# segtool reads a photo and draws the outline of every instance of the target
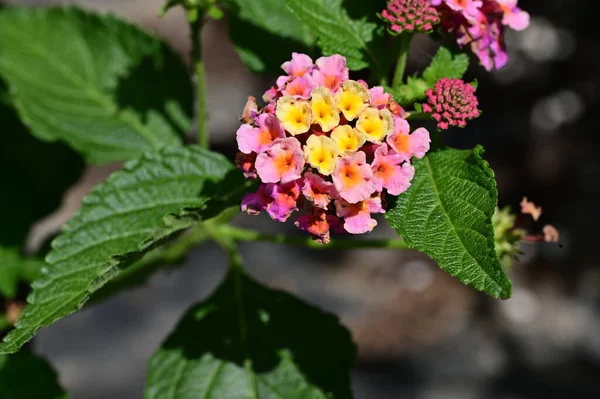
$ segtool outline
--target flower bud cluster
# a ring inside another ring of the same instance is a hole
[[[475,95],[475,88],[471,85],[459,79],[442,78],[438,81],[433,89],[429,89],[426,93],[427,102],[423,106],[423,111],[432,114],[432,116],[438,123],[438,128],[444,130],[452,126],[465,127],[468,120],[478,117],[480,113],[478,109],[478,101]]]
[[[381,12],[381,17],[389,24],[389,28],[392,33],[412,32],[419,32],[423,33],[430,32],[436,24],[440,23],[440,18],[437,10],[432,5],[430,0],[390,0],[387,4],[387,8]]]

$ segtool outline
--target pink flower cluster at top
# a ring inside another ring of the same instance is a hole
[[[248,178],[257,179],[261,182],[257,192],[248,194],[242,199],[242,210],[252,214],[267,212],[273,220],[284,222],[296,211],[300,211],[294,222],[297,227],[308,232],[318,241],[326,244],[330,238],[330,232],[360,234],[371,231],[377,223],[370,215],[385,212],[384,194],[399,195],[408,189],[414,174],[414,168],[411,164],[412,157],[422,158],[429,149],[430,140],[428,131],[422,128],[415,130],[412,135],[403,110],[382,87],[369,88],[365,82],[350,80],[345,58],[339,55],[318,58],[314,64],[308,55],[293,53],[292,60],[281,65],[286,74],[277,79],[277,85],[267,91],[263,97],[267,105],[259,110],[254,99],[250,97],[242,117],[244,123],[237,131],[238,154],[236,160]]]
[[[420,32],[424,33],[432,30],[434,25],[440,22],[440,18],[438,13],[429,0],[390,0],[387,4],[387,8],[381,12],[381,18],[389,24],[391,33],[414,32]]]
[[[522,10],[517,6],[518,0],[430,0],[432,5],[436,6],[440,14],[443,28],[456,34],[458,44],[462,46],[470,45],[471,49],[478,57],[482,65],[488,70],[501,68],[507,63],[508,58],[503,40],[503,32],[506,26],[518,31],[526,29],[529,24],[530,17],[528,13]]]

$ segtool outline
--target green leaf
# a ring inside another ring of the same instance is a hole
[[[483,148],[477,147],[471,151],[448,149],[431,153],[422,159],[415,162],[416,174],[408,191],[397,198],[386,214],[389,223],[410,247],[425,253],[438,263],[440,267],[464,283],[495,297],[508,298],[511,294],[511,284],[504,273],[495,252],[492,218],[497,202],[497,192],[493,172],[482,158]]]
[[[10,299],[14,299],[17,293],[18,286],[19,282],[30,283],[41,275],[41,271],[45,264],[43,260],[33,257],[24,257],[17,248],[8,248],[0,246],[0,295]]]
[[[314,42],[314,38],[309,27],[280,0],[229,0],[235,4],[234,11],[238,18],[254,25],[274,35],[292,39],[305,45],[312,45]],[[271,47],[271,43],[267,46],[263,43],[265,47]],[[287,52],[290,53],[289,47]]]
[[[454,54],[448,49],[444,47],[440,47],[433,59],[429,67],[427,67],[423,73],[423,78],[426,80],[430,87],[433,87],[437,81],[443,78],[453,78],[458,79],[462,78],[468,69],[469,59],[467,55],[463,53]]]
[[[353,70],[359,70],[370,66],[378,76],[385,76],[386,72],[378,55],[374,50],[371,42],[374,40],[377,24],[367,21],[367,16],[357,19],[352,19],[343,7],[341,0],[284,0],[288,7],[299,16],[318,38],[318,44],[326,55],[339,54],[346,56],[348,67]]]
[[[46,264],[44,260],[39,258],[31,257],[22,257],[21,260],[19,272],[19,277],[21,281],[30,284],[34,281],[42,276],[42,271]]]
[[[2,194],[0,200],[0,246],[13,247],[22,247],[33,223],[55,210],[60,204],[65,190],[77,181],[85,164],[79,155],[61,143],[45,143],[31,136],[19,119],[13,107],[0,103],[0,158],[0,170],[2,170]]]
[[[89,162],[101,163],[125,160],[137,157],[147,151],[180,144],[182,132],[177,121],[190,119],[192,102],[192,87],[186,71],[180,60],[157,39],[149,34],[110,15],[98,15],[71,8],[10,8],[0,9],[0,75],[5,79],[21,118],[36,137],[46,141],[62,140],[84,155]]]
[[[301,399],[351,398],[349,374],[357,352],[349,333],[334,316],[323,312],[285,293],[261,286],[237,269],[233,269],[226,279],[211,297],[189,310],[175,330],[150,360],[145,399],[173,398],[182,399],[235,399],[256,398]]]
[[[425,93],[429,87],[426,81],[415,76],[408,76],[406,85],[401,85],[396,91],[392,91],[397,102],[404,106],[408,106],[418,100],[425,98]]]
[[[241,19],[234,15],[230,15],[228,21],[229,31],[229,35],[240,58],[252,71],[259,73],[270,73],[274,75],[281,74],[281,64],[291,58],[291,54],[290,49],[294,49],[294,51],[304,53],[311,53],[311,49],[301,42],[288,37],[279,36],[247,21]],[[264,44],[268,42],[268,46]]]
[[[8,321],[5,314],[1,313],[0,314],[0,332],[2,332],[9,327],[10,327],[10,323]]]
[[[189,231],[173,243],[154,250],[145,255],[141,260],[124,269],[112,280],[95,293],[90,299],[89,304],[94,304],[102,301],[121,291],[127,290],[146,283],[152,275],[167,268],[173,269],[184,264],[185,256],[192,247],[198,246],[203,242],[211,238],[210,231],[212,226],[228,223],[240,212],[240,206],[236,205],[224,211],[216,217],[202,223]],[[249,188],[240,191],[239,199],[229,201],[240,204],[244,192],[256,191],[256,189],[248,187],[248,181],[240,172],[239,176],[245,179],[238,187],[245,186]],[[210,205],[215,210],[221,208]]]
[[[3,81],[0,78],[0,106],[3,104],[7,106],[9,106],[12,104],[12,100],[8,91],[8,89]]]
[[[79,309],[93,293],[119,274],[120,270],[140,259],[143,254],[164,243],[178,233],[197,223],[200,219],[212,217],[230,206],[232,197],[237,201],[238,191],[245,188],[225,184],[230,173],[236,172],[230,162],[221,155],[197,148],[169,147],[158,153],[150,153],[126,164],[124,170],[113,173],[105,183],[99,185],[83,199],[83,206],[64,227],[62,232],[52,243],[52,250],[45,259],[49,265],[43,276],[33,284],[34,290],[27,299],[29,303],[15,329],[6,336],[0,348],[0,352],[11,353],[16,351],[35,334],[37,330]],[[217,200],[209,200],[218,195]]]
[[[255,72],[277,74],[281,72],[280,68],[281,64],[289,59],[292,51],[310,53],[315,40],[309,29],[304,22],[288,9],[282,0],[229,0],[230,10],[228,21],[229,35],[236,51],[244,63]]]
[[[47,361],[40,357],[27,351],[8,356],[4,355],[0,355],[0,397],[4,399],[67,399],[68,395],[64,391],[59,385],[56,373]]]
[[[17,250],[13,248],[4,248],[0,246],[0,295],[6,298],[13,299],[17,292],[19,277],[19,273],[20,269],[19,264],[20,258]]]

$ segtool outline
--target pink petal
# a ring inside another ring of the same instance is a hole
[[[314,81],[311,75],[307,74],[300,77],[295,78],[286,85],[282,92],[284,95],[288,95],[297,98],[309,99],[313,90],[316,86]]]
[[[338,159],[333,175],[333,181],[340,197],[350,203],[356,203],[362,201],[371,196],[376,190],[376,184],[373,178],[373,173],[371,167],[366,162],[366,153],[359,151],[354,154]]]
[[[281,222],[285,222],[293,212],[298,209],[298,200],[300,192],[300,187],[299,180],[298,180],[283,184],[267,184],[265,190],[266,195],[273,199],[267,206],[266,210],[273,220]]]
[[[252,126],[248,124],[244,124],[237,130],[236,137],[238,147],[241,152],[245,154],[249,154],[252,152],[258,152],[259,145],[258,140],[258,128]]]
[[[278,182],[287,183],[300,178],[305,162],[300,142],[296,139],[291,137],[278,139],[274,141],[269,149],[258,156],[255,163],[258,175],[264,183],[276,183]]]
[[[302,188],[302,192],[307,199],[313,203],[315,207],[327,209],[330,202],[337,197],[338,194],[333,183],[326,181],[320,176],[307,171],[304,175],[304,184]]]
[[[301,230],[309,232],[315,240],[323,244],[327,244],[330,240],[330,233],[331,227],[330,223],[334,217],[326,214],[324,210],[312,207],[307,215],[303,215],[298,217],[294,224]]]
[[[390,94],[384,92],[384,88],[381,86],[377,86],[369,89],[370,98],[370,102],[371,106],[376,107],[380,109],[385,108],[389,102],[390,98]]]
[[[292,60],[286,62],[282,64],[281,68],[290,76],[294,77],[303,76],[313,65],[312,59],[308,55],[294,52],[292,55]]]
[[[341,199],[335,201],[336,211],[338,216],[344,219],[344,228],[348,233],[355,234],[361,234],[369,232],[377,225],[377,221],[371,218],[371,213],[369,212],[369,208],[378,209],[377,202],[381,203],[381,199],[377,197],[372,204],[362,202],[355,204],[351,204]]]
[[[430,148],[430,141],[431,143],[429,132],[424,128],[417,128],[410,136],[410,142],[412,155],[419,159],[423,158]]]
[[[259,214],[263,210],[271,203],[272,199],[266,195],[265,191],[266,185],[261,183],[256,193],[249,193],[244,196],[241,203],[241,210],[250,214]]]

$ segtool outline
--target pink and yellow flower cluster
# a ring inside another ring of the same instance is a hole
[[[404,111],[382,87],[369,88],[365,82],[350,80],[345,58],[339,55],[318,58],[315,63],[308,55],[293,53],[292,60],[281,65],[286,74],[277,78],[277,85],[267,91],[263,97],[267,105],[259,110],[254,99],[250,97],[242,118],[245,123],[237,131],[238,154],[235,160],[248,178],[261,180],[258,191],[246,195],[242,201],[242,210],[255,215],[265,210],[273,220],[284,222],[296,211],[295,226],[308,232],[318,241],[326,243],[330,240],[330,232],[360,234],[371,231],[377,224],[371,215],[385,212],[385,194],[397,196],[409,189],[415,168],[410,164],[413,157],[422,158],[429,149],[430,140],[428,131],[420,127],[411,133]]]
[[[470,46],[472,51],[476,54],[483,66],[488,70],[501,68],[508,62],[508,58],[503,40],[503,33],[506,26],[518,31],[524,30],[529,25],[530,15],[518,7],[518,0],[429,0],[437,9],[441,16],[441,22],[444,29],[456,34],[458,44],[462,46]]]

